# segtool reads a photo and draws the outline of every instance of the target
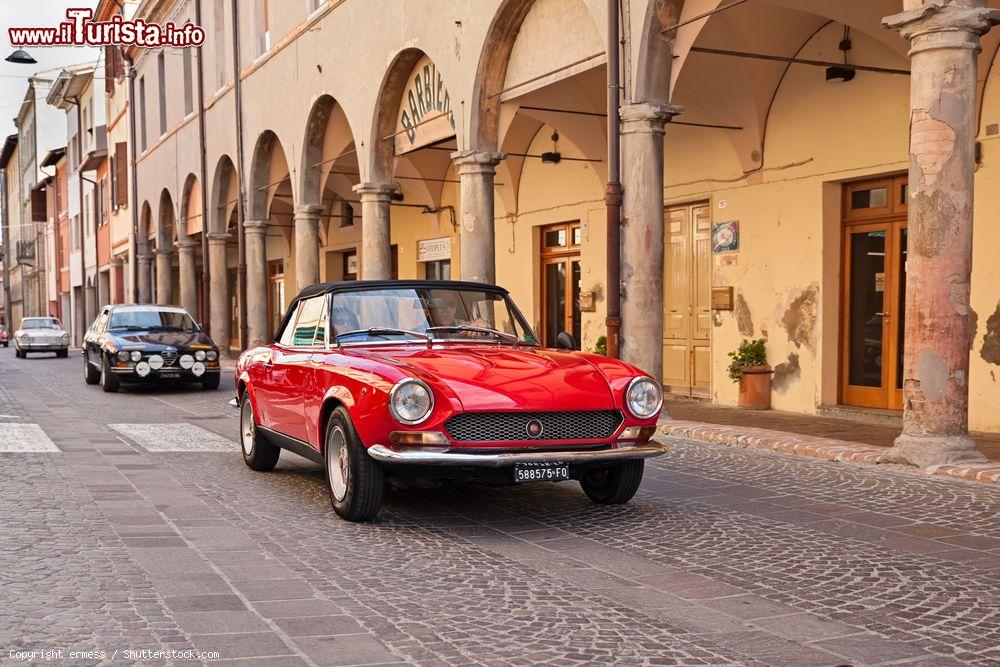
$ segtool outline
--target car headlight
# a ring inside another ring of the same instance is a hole
[[[130,357],[132,362],[138,362],[141,360],[142,356],[141,352],[137,350],[136,351],[132,351]]]
[[[215,350],[211,350],[207,352],[206,356],[207,360],[211,361],[215,361],[218,356],[218,354]]]
[[[62,341],[64,343],[68,342],[70,337],[68,333],[63,333],[61,337]]]
[[[657,415],[662,407],[663,397],[662,390],[659,384],[651,378],[641,375],[630,382],[625,393],[625,403],[630,413],[640,419],[646,419]]]
[[[194,357],[196,361],[204,361],[206,358],[206,352],[203,350],[199,350],[194,353]]]
[[[391,390],[389,396],[389,409],[394,419],[403,424],[414,425],[421,423],[430,415],[434,404],[433,395],[429,387],[421,381],[413,378],[407,378],[398,382]]]
[[[26,344],[31,342],[31,337],[27,334],[23,334],[21,337],[21,342]]]
[[[130,355],[128,351],[123,351],[117,352],[117,357],[119,361],[126,362],[130,359]]]

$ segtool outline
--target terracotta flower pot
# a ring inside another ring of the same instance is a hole
[[[772,369],[768,366],[757,366],[744,368],[739,384],[739,406],[744,408],[760,410],[769,410],[771,406],[771,393]]]

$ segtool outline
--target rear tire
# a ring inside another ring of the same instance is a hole
[[[116,393],[120,387],[120,382],[116,375],[111,372],[109,363],[102,353],[102,369],[100,375],[100,382],[102,389],[105,393]]]
[[[345,408],[337,407],[327,421],[324,443],[324,454],[328,492],[335,512],[343,519],[354,522],[365,522],[376,518],[383,500],[385,487],[384,474],[379,463],[370,457],[361,443]]]
[[[631,460],[611,467],[588,471],[580,481],[581,486],[588,497],[594,502],[600,504],[623,504],[628,502],[633,498],[641,483],[644,469],[644,460]]]
[[[100,381],[101,375],[100,371],[96,370],[90,362],[85,353],[83,356],[85,382],[89,385],[95,385]]]
[[[279,460],[281,449],[266,440],[257,428],[253,410],[248,391],[244,391],[241,408],[241,443],[244,460],[247,466],[256,471],[272,471]]]

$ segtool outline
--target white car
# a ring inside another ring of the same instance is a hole
[[[20,327],[14,334],[14,340],[16,347],[16,357],[26,359],[28,352],[55,352],[57,357],[67,358],[70,337],[68,333],[62,326],[58,318],[50,317],[27,317],[22,319]]]

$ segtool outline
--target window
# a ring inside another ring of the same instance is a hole
[[[165,59],[165,54],[162,50],[157,57],[158,76],[159,112],[160,136],[166,133],[167,123],[166,96],[166,82]]]
[[[447,260],[440,260],[424,262],[425,270],[425,278],[429,280],[451,280],[451,262],[448,258]]]
[[[304,303],[301,302],[295,306],[295,309],[288,318],[287,324],[282,332],[278,342],[279,345],[287,347],[293,345],[293,335],[295,332],[295,323],[298,313]]]
[[[194,49],[190,48],[185,48],[182,53],[183,63],[184,104],[184,112],[185,116],[193,112],[193,57]]]
[[[267,52],[270,47],[270,0],[254,0],[254,23],[255,47],[254,58],[258,57]]]
[[[296,320],[294,324],[292,338],[292,346],[298,346],[313,347],[325,345],[326,335],[323,313],[326,309],[326,295],[304,300],[298,310]]]
[[[309,8],[311,13],[317,10],[324,4],[325,4],[326,0],[309,0]]]
[[[223,88],[226,82],[226,48],[225,25],[225,0],[215,0],[213,15],[213,23],[215,42],[215,59],[216,89]]]
[[[353,206],[349,203],[345,201],[343,204],[341,219],[341,227],[350,227],[354,225],[355,217]]]
[[[140,145],[141,151],[145,151],[148,145],[147,138],[147,129],[146,112],[147,108],[146,101],[146,94],[145,79],[144,76],[139,78],[139,106],[140,128]]]

